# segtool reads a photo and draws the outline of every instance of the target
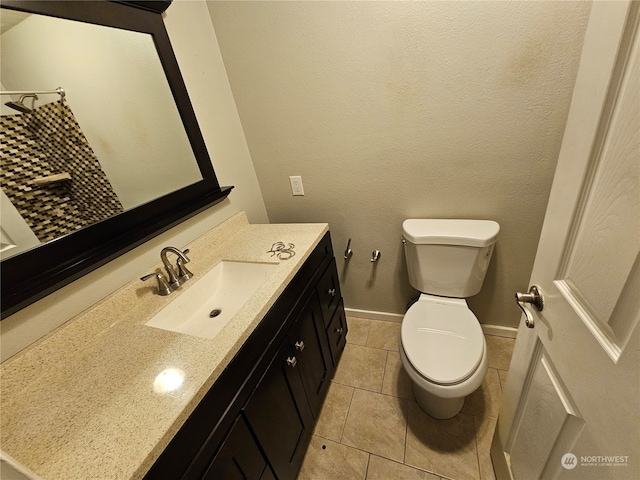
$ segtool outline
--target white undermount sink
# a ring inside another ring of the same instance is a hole
[[[214,338],[245,304],[250,298],[265,282],[277,267],[278,263],[261,263],[226,261],[221,261],[210,271],[191,285],[186,284],[190,287],[145,324],[149,326],[204,338]]]

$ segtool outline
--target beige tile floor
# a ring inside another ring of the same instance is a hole
[[[398,350],[400,324],[396,323],[348,317],[349,332],[347,336],[347,344],[331,385],[300,472],[299,480],[438,480],[442,479],[465,480],[495,480],[489,452],[498,413],[500,399],[514,344],[513,339],[491,336],[486,337],[489,354],[489,370],[481,387],[467,398],[461,413],[449,420],[436,420],[426,415],[414,400],[410,380],[402,368]]]

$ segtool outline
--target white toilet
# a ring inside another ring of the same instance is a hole
[[[404,368],[412,380],[414,394],[418,403],[427,414],[439,420],[456,416],[463,407],[464,399],[481,385],[488,367],[485,339],[479,322],[464,299],[478,293],[483,283],[500,227],[497,222],[486,220],[431,219],[408,219],[403,222],[403,239],[409,279],[412,286],[421,292],[419,299],[407,311],[402,322],[399,352]]]

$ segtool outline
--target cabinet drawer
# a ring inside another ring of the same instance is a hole
[[[348,327],[342,302],[341,301],[338,308],[337,308],[327,329],[327,335],[329,342],[333,363],[337,366],[338,361],[346,343],[346,338],[348,331]]]
[[[323,316],[325,327],[328,326],[333,316],[335,310],[341,299],[341,294],[336,264],[334,259],[327,268],[317,285],[317,289]]]

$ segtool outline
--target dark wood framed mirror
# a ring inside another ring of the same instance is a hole
[[[86,274],[150,239],[226,198],[233,187],[221,187],[218,182],[160,13],[171,3],[166,1],[134,2],[90,1],[30,1],[2,0],[0,6],[4,9],[140,33],[151,38],[164,74],[189,146],[201,178],[100,221],[81,228],[3,260],[1,266],[1,287],[2,319],[12,314]],[[145,178],[141,176],[134,180],[143,186]]]

